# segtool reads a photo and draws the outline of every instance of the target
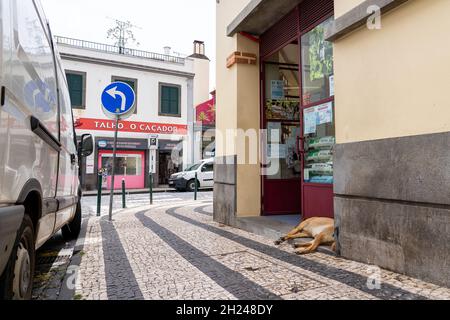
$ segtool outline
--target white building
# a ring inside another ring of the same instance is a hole
[[[88,190],[96,190],[99,168],[111,169],[114,129],[115,123],[104,115],[100,101],[101,93],[108,84],[115,81],[122,81],[128,83],[135,89],[137,98],[135,114],[125,121],[121,121],[119,128],[118,159],[116,163],[116,188],[120,187],[124,178],[128,189],[141,189],[149,186],[152,159],[155,158],[155,168],[153,177],[155,186],[166,184],[170,175],[197,161],[195,154],[200,147],[194,138],[195,106],[209,97],[209,60],[205,55],[204,42],[194,41],[194,53],[186,58],[170,55],[169,48],[165,48],[167,54],[160,54],[123,48],[102,44],[60,37],[55,37],[61,55],[68,82],[77,129],[77,137],[89,132],[94,136],[96,145],[94,154],[86,160],[82,184]],[[155,137],[159,139],[158,151],[154,152],[149,150],[150,140]],[[110,177],[104,180],[104,187],[110,187]],[[177,154],[179,161],[174,161],[173,154]]]

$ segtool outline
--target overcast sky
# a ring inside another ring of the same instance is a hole
[[[146,51],[162,53],[165,46],[171,46],[173,51],[190,55],[193,51],[193,40],[204,40],[206,44],[206,53],[211,60],[211,88],[215,85],[214,65],[215,61],[215,0],[128,0],[124,1],[114,0],[41,0],[50,23],[54,34],[62,36],[104,43],[113,43],[113,41],[107,38],[107,30],[115,24],[110,18],[130,21],[139,28],[134,29],[135,37],[140,44],[137,48]],[[134,44],[129,47],[136,47]]]

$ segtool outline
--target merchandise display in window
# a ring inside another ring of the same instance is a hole
[[[334,152],[335,138],[328,136],[329,137],[317,138],[306,138],[305,145],[306,148],[305,153],[305,164],[304,181],[310,183],[329,184],[333,184],[334,180],[333,175],[333,156]]]
[[[299,101],[279,100],[269,100],[266,104],[266,119],[271,120],[280,119],[290,121],[300,121],[300,106]]]
[[[333,171],[333,160],[335,140],[334,115],[332,102],[309,108],[304,110],[305,160],[304,177],[304,181],[308,183],[329,184],[334,184]]]

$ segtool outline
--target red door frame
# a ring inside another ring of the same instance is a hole
[[[283,48],[296,40],[299,45],[299,64],[298,68],[299,76],[300,116],[300,129],[301,127],[300,150],[302,167],[301,186],[301,213],[304,219],[312,217],[334,217],[334,185],[309,183],[304,182],[305,154],[304,144],[305,138],[303,127],[304,127],[304,118],[303,116],[304,110],[309,108],[329,102],[334,102],[334,96],[308,105],[303,105],[303,85],[302,62],[302,53],[301,40],[302,36],[309,32],[322,23],[334,15],[333,11],[316,20],[313,24],[302,30],[301,25],[298,25],[298,34],[294,37],[276,47],[268,53],[260,56],[260,110],[261,128],[266,129],[267,120],[265,109],[266,87],[265,80],[265,65],[268,58]],[[278,213],[267,214],[264,206],[265,202],[265,185],[266,177],[261,174],[261,215],[275,215]],[[298,7],[294,9],[300,16],[300,9]],[[310,205],[311,202],[315,204],[313,209]],[[287,180],[275,180],[281,182],[289,180]]]

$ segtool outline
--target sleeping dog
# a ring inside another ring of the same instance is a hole
[[[304,244],[298,244],[293,247],[296,248],[296,253],[300,255],[305,254],[309,254],[315,252],[320,245],[332,245],[333,251],[336,251],[336,245],[334,237],[334,233],[335,227],[334,220],[329,218],[312,218],[306,220],[284,237],[275,242],[276,245],[280,245],[285,242],[289,240],[297,239],[302,238],[314,238],[313,242],[309,242]]]

